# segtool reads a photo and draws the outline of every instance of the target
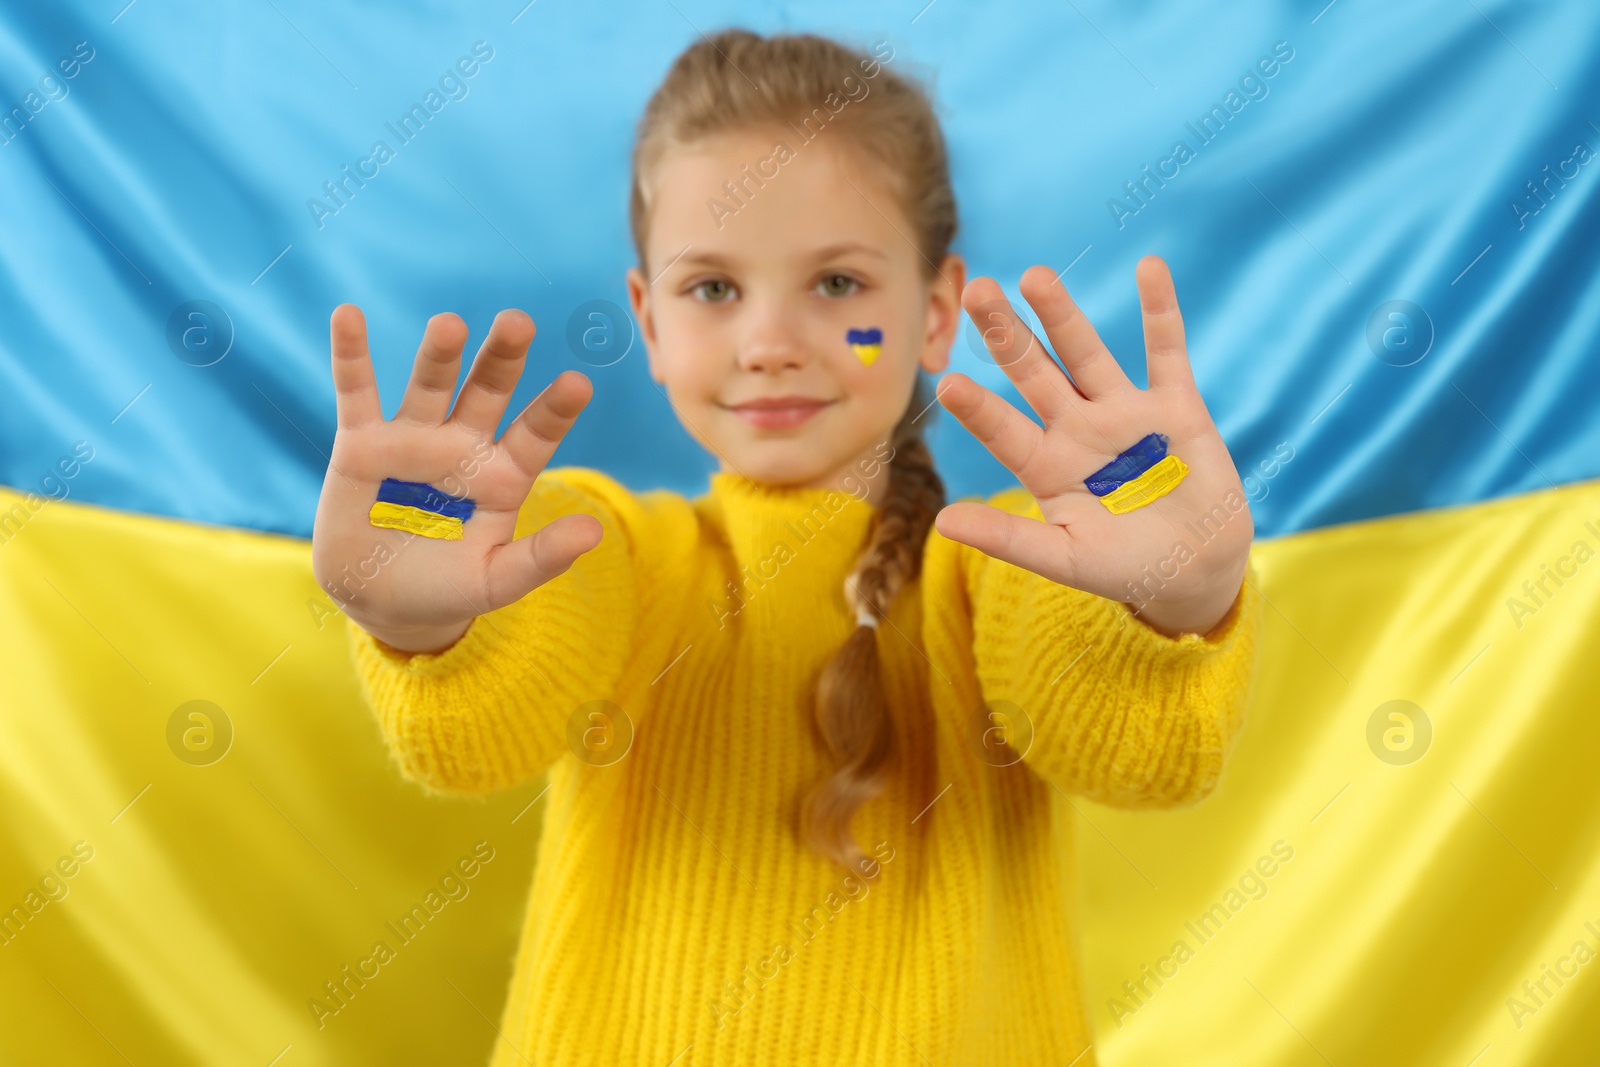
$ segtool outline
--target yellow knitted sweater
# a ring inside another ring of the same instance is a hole
[[[1092,1067],[1095,1061],[1078,975],[1069,808],[1051,803],[1058,791],[1130,809],[1194,803],[1215,787],[1242,721],[1260,623],[1259,597],[1249,582],[1212,634],[1167,638],[1132,617],[1123,605],[1066,587],[929,532],[921,578],[899,594],[876,634],[901,757],[887,788],[854,816],[854,837],[877,862],[855,875],[821,860],[796,833],[799,798],[831,768],[813,732],[812,700],[819,667],[855,626],[842,589],[869,531],[875,506],[838,490],[766,486],[724,471],[697,500],[666,491],[633,492],[597,470],[567,466],[542,472],[518,519],[519,537],[565,513],[588,512],[604,524],[604,539],[563,575],[512,605],[475,620],[461,640],[439,654],[406,655],[349,626],[364,691],[404,774],[436,791],[481,794],[549,774],[535,876],[492,1067],[780,1065]],[[1004,510],[1041,518],[1032,495],[1017,487],[988,498]]]

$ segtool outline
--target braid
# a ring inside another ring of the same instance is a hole
[[[851,869],[866,856],[848,830],[854,811],[881,791],[896,750],[893,725],[882,686],[876,627],[860,622],[825,664],[818,680],[815,709],[817,729],[837,768],[809,791],[801,806],[801,836],[814,850]],[[926,411],[927,378],[919,376],[915,397],[895,429],[887,495],[875,517],[870,541],[845,582],[844,594],[854,614],[868,609],[877,618],[885,616],[897,593],[920,574],[924,544],[934,518],[945,503],[945,489],[919,428],[912,421],[914,411]]]

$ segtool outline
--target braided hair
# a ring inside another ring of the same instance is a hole
[[[881,791],[896,754],[893,726],[882,684],[876,626],[861,621],[825,664],[819,676],[814,713],[818,731],[837,768],[812,788],[802,803],[800,828],[803,840],[820,853],[855,869],[866,856],[848,831],[852,812]],[[887,495],[875,517],[869,542],[844,584],[847,602],[857,616],[866,611],[875,619],[885,616],[897,593],[920,574],[925,539],[936,515],[946,502],[946,490],[912,413],[925,407],[928,378],[919,375],[915,398],[895,429]]]

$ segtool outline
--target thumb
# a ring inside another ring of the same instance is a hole
[[[1079,567],[1071,537],[1063,527],[1029,517],[1014,514],[988,504],[964,501],[950,504],[935,515],[935,528],[945,538],[968,545],[992,557],[1033,572],[1061,584],[1079,587]]]
[[[601,540],[603,527],[598,518],[585,514],[572,514],[558,518],[533,533],[496,548],[487,560],[486,589],[490,611],[514,602],[569,569],[579,556],[595,547]]]

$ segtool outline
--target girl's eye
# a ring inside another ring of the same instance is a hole
[[[732,289],[725,280],[713,279],[698,283],[694,286],[692,291],[698,294],[707,302],[725,302],[727,295],[731,293]]]
[[[836,274],[825,277],[819,284],[826,295],[839,296],[847,295],[859,287],[860,283],[855,279],[847,275]],[[838,286],[834,283],[843,283]]]

